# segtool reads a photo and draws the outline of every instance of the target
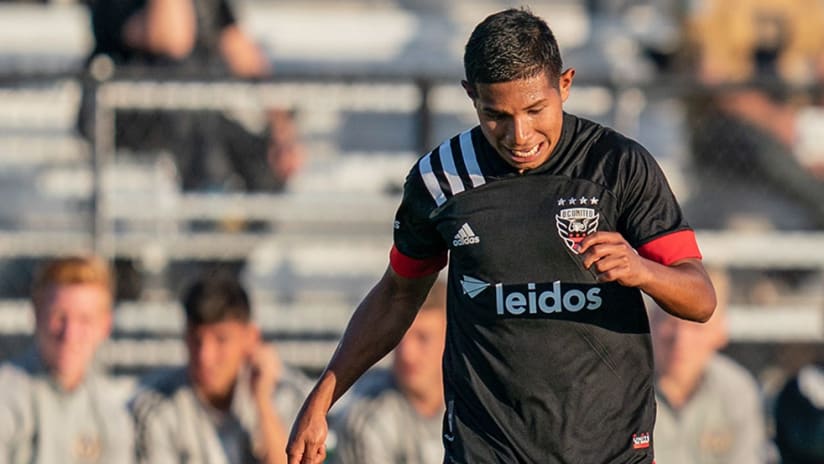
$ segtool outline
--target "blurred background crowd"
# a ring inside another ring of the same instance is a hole
[[[249,292],[254,325],[296,377],[316,375],[330,356],[354,306],[386,268],[393,217],[405,175],[415,159],[443,139],[476,124],[476,115],[460,86],[462,49],[472,27],[491,12],[523,3],[506,0],[4,0],[0,10],[0,361],[27,355],[38,319],[29,298],[42,264],[74,253],[94,253],[112,264],[114,295],[110,335],[102,339],[93,361],[107,369],[129,394],[144,375],[190,362],[192,320],[179,301],[191,282],[206,271],[232,277]],[[673,321],[650,309],[659,374],[659,425],[655,439],[660,463],[823,463],[824,447],[824,143],[824,0],[538,0],[524,3],[550,24],[559,40],[565,64],[578,70],[566,110],[614,127],[644,144],[659,161],[697,234],[704,258],[723,294],[723,311],[707,327]],[[376,373],[358,391],[371,402],[340,421],[340,455],[356,462],[402,462],[389,454],[357,455],[373,448],[356,444],[356,434],[389,433],[393,419],[410,433],[371,438],[380,443],[407,441],[405,462],[425,462],[438,447],[441,407],[421,392],[412,415],[375,385],[396,384]],[[77,462],[106,462],[85,443]]]

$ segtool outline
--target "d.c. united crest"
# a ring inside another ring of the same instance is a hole
[[[562,209],[556,216],[556,223],[559,235],[570,249],[577,254],[577,245],[587,236],[593,233],[597,230],[600,215],[592,208],[577,207]]]

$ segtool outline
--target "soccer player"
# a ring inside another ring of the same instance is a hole
[[[511,9],[489,16],[475,28],[465,48],[463,86],[477,111],[480,125],[450,139],[419,159],[407,178],[397,215],[389,268],[354,313],[339,346],[305,403],[293,429],[287,449],[292,464],[321,462],[325,453],[328,408],[363,372],[398,343],[449,255],[446,346],[443,359],[446,411],[442,428],[446,462],[653,463],[652,435],[655,415],[652,347],[642,290],[674,316],[705,322],[715,310],[715,295],[694,237],[659,167],[644,147],[614,131],[562,111],[576,71],[563,69],[556,40],[544,21],[525,10]]]
[[[250,301],[240,283],[233,279],[212,275],[194,283],[184,295],[183,304],[186,315],[185,341],[189,357],[187,368],[176,369],[154,379],[135,401],[134,413],[137,425],[137,449],[139,462],[151,464],[190,462],[239,464],[262,463],[271,464],[285,462],[286,424],[295,416],[309,384],[299,372],[283,366],[273,349],[261,343],[259,328],[251,320]]]
[[[100,346],[109,336],[112,322],[112,277],[106,262],[92,257],[66,257],[45,263],[35,278],[32,294],[35,320],[34,347],[20,357],[0,366],[0,463],[133,463],[133,428],[126,404],[128,394],[94,364],[94,356]]]
[[[337,447],[334,452],[335,462],[342,464],[379,463],[438,464],[443,463],[443,447],[441,443],[441,422],[444,411],[441,362],[445,341],[446,319],[446,285],[441,281],[437,281],[410,327],[394,351],[391,372],[377,371],[363,379],[366,387],[359,384],[354,387],[357,396],[348,407],[344,417],[336,422]]]

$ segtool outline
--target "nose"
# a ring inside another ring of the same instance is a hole
[[[73,342],[81,339],[86,336],[86,332],[83,323],[79,321],[67,318],[61,321],[60,321],[57,333],[59,338],[64,342]]]
[[[191,353],[192,361],[201,366],[211,365],[213,363],[215,356],[214,344],[209,342],[208,340],[203,340],[196,344]]]
[[[416,356],[416,350],[415,350],[412,342],[409,337],[405,337],[397,346],[395,350],[395,355],[398,361],[406,363],[413,361]]]
[[[508,135],[509,142],[512,147],[524,148],[524,144],[528,141],[531,128],[529,121],[525,117],[519,116],[513,116],[508,128]]]

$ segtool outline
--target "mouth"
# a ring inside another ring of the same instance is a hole
[[[545,142],[541,142],[529,148],[525,149],[517,149],[506,147],[505,148],[509,153],[514,161],[519,162],[527,162],[536,157],[543,147],[544,143]]]

